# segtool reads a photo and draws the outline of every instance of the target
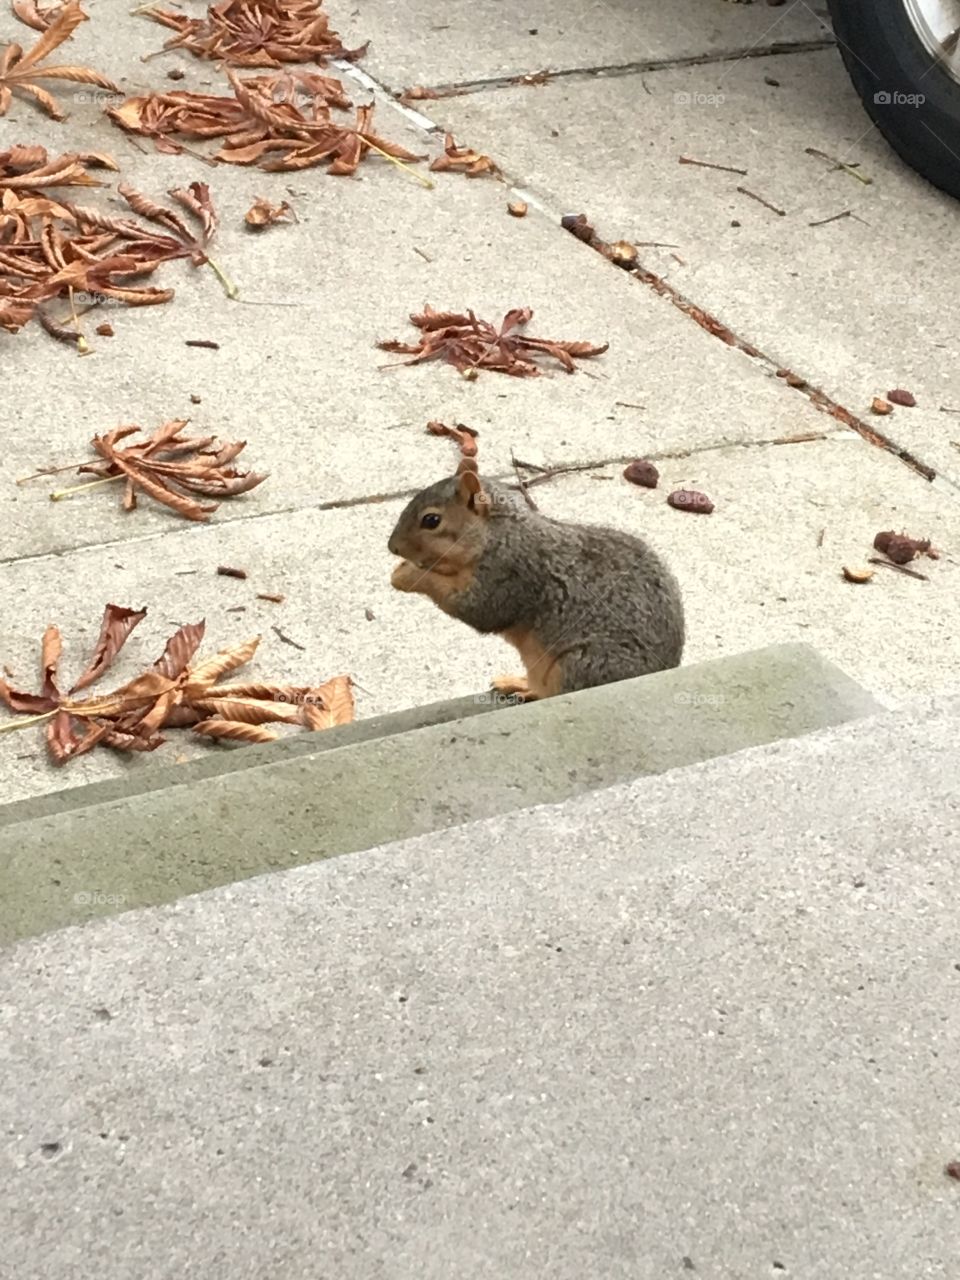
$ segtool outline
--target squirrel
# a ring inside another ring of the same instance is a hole
[[[483,634],[497,634],[517,649],[527,675],[495,678],[491,687],[527,702],[679,666],[684,644],[683,604],[677,579],[653,549],[637,537],[609,528],[568,523],[549,518],[521,502],[510,490],[479,476],[475,459],[463,458],[455,475],[423,489],[404,508],[388,541],[389,552],[402,558],[390,578],[394,589],[427,595],[441,610]]]

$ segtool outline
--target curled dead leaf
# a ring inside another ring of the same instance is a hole
[[[267,226],[273,225],[292,216],[292,209],[285,200],[279,204],[274,204],[259,196],[244,217],[246,225],[255,229],[261,229]]]
[[[458,423],[453,426],[449,426],[437,421],[427,422],[427,431],[433,435],[449,437],[458,444],[461,455],[465,457],[475,457],[477,453],[476,439],[478,432],[474,429]]]

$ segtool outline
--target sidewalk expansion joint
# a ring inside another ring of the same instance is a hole
[[[712,54],[698,54],[659,59],[649,58],[622,64],[599,64],[594,66],[553,69],[548,68],[543,71],[421,86],[433,98],[455,97],[487,91],[527,86],[536,87],[557,80],[583,80],[599,78],[619,78],[656,71],[725,64],[750,59],[820,51],[834,48],[836,43],[832,36],[793,42],[780,42],[761,47],[750,47]],[[405,89],[391,94],[399,101],[404,102]]]

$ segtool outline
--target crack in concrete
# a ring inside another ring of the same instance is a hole
[[[249,523],[311,511],[323,512],[345,510],[409,499],[420,491],[420,486],[312,503],[293,505],[260,512],[226,514],[207,530],[235,524]],[[841,426],[822,433],[811,432],[759,440],[723,441],[686,448],[646,453],[641,456],[653,461],[668,461],[672,459],[691,457],[726,449],[767,447],[816,442],[842,437],[845,433]],[[125,548],[188,532],[190,528],[183,526],[172,526],[133,537],[126,536],[108,540],[84,542],[61,550],[37,552],[0,558],[0,567],[64,558],[79,553],[102,549]],[[633,453],[592,460],[542,464],[544,471],[556,471],[550,479],[561,479],[564,475],[625,465],[637,459],[638,454]],[[490,472],[486,478],[515,485],[515,471]]]
[[[628,76],[661,70],[681,69],[689,67],[706,66],[759,58],[820,51],[837,47],[833,36],[792,42],[778,42],[762,47],[751,47],[710,54],[696,54],[658,59],[644,59],[621,64],[600,64],[588,67],[549,69],[547,80],[531,83],[530,88],[561,79],[569,80]],[[539,75],[535,72],[421,86],[443,97],[461,96],[493,89],[524,87],[530,74]],[[406,90],[392,91],[381,85],[381,90],[400,100]]]
[[[683,294],[664,278],[639,262],[625,272],[657,292],[713,336],[765,365],[787,381],[790,387],[802,393],[819,411],[827,414],[862,437],[865,441],[890,453],[914,471],[955,496],[960,496],[960,484],[949,477],[939,476],[935,469],[860,418],[807,379],[784,368],[769,355],[742,338],[722,322]],[[555,75],[627,74],[671,66],[700,65],[746,57],[768,56],[774,52],[808,51],[807,46],[818,48],[833,47],[832,38],[821,41],[801,42],[783,48],[773,45],[736,54],[706,55],[666,62],[624,64],[623,68],[600,68],[593,72],[581,71],[559,72]],[[443,128],[421,112],[404,103],[366,72],[359,73],[351,64],[344,64],[344,70],[373,90],[385,94],[391,103],[411,124],[427,133],[441,132]],[[545,195],[523,185],[522,180],[504,172],[503,182],[559,227],[562,216]],[[513,76],[475,83],[479,88],[521,84],[524,77]],[[593,240],[584,242],[603,256],[609,245],[594,234]]]

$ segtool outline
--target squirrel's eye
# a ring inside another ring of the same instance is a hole
[[[436,513],[426,513],[421,519],[420,524],[422,528],[429,529],[435,529],[441,524],[441,516]]]

